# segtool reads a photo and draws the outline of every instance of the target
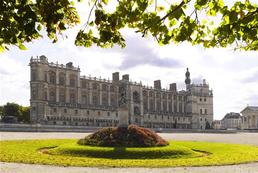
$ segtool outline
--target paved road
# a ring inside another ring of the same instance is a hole
[[[11,163],[6,163],[0,162],[0,172],[3,173],[93,173],[116,173],[120,172],[125,173],[168,173],[172,172],[183,173],[258,173],[258,162],[254,163],[237,165],[221,166],[199,167],[190,167],[168,168],[99,168],[77,167],[65,167],[42,165],[23,164]],[[200,141],[219,142],[232,143],[249,144],[258,146],[258,133],[245,133],[225,134],[221,134],[193,133],[160,133],[161,136],[168,140],[185,140]],[[0,132],[0,140],[25,139],[33,139],[68,138],[75,138],[79,139],[90,133],[50,133],[16,132]]]
[[[169,140],[184,140],[199,141],[216,142],[233,143],[246,144],[257,145],[258,147],[258,133],[234,133],[224,134],[218,133],[220,134],[210,133],[161,133],[160,135],[166,139]],[[0,140],[24,139],[40,139],[61,138],[59,139],[68,138],[73,138],[77,139],[82,138],[90,133],[72,133],[62,132],[58,133],[54,132],[53,133],[45,132],[47,133],[37,132],[0,132]]]

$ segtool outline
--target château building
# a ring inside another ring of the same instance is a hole
[[[200,84],[192,84],[189,70],[185,74],[185,78],[186,89],[178,91],[176,83],[171,83],[169,89],[162,89],[160,80],[154,80],[154,87],[149,87],[136,82],[131,82],[128,74],[123,75],[121,80],[118,72],[112,73],[112,80],[102,79],[94,77],[81,76],[79,67],[74,67],[71,61],[65,65],[54,63],[50,63],[46,57],[44,55],[34,58],[32,57],[30,61],[31,75],[30,87],[31,89],[31,96],[30,100],[31,108],[31,122],[36,123],[58,125],[83,126],[96,126],[100,127],[111,126],[117,126],[119,122],[119,114],[118,110],[119,104],[119,85],[122,83],[126,85],[126,93],[129,123],[150,128],[177,128],[200,129],[209,128],[213,120],[213,94],[205,80]]]

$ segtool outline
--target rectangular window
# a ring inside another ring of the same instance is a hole
[[[57,109],[55,108],[53,108],[53,112],[57,112]]]
[[[202,109],[200,109],[200,114],[202,114]]]
[[[89,115],[89,111],[87,111],[87,115]]]
[[[67,113],[67,109],[64,109],[64,113]]]
[[[75,114],[78,114],[78,110],[75,110]]]
[[[207,114],[207,109],[205,109],[205,114]]]

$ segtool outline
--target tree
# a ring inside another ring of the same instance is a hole
[[[22,113],[20,109],[20,106],[18,104],[14,103],[7,103],[7,104],[3,106],[3,116],[14,116],[18,118],[18,121],[21,121],[22,119]]]
[[[231,7],[224,4],[223,0],[182,0],[178,3],[174,3],[170,4],[168,0],[120,0],[116,1],[102,0],[89,0],[90,13],[87,21],[83,21],[84,27],[79,31],[75,40],[75,45],[88,47],[94,44],[101,47],[111,47],[116,44],[124,48],[125,44],[125,39],[121,32],[122,28],[131,28],[144,37],[151,35],[162,45],[166,44],[188,42],[194,45],[199,44],[207,48],[214,47],[226,47],[233,44],[236,49],[251,50],[258,50],[258,9],[257,4],[253,4],[246,0],[243,2],[235,2]],[[44,27],[48,33],[48,37],[55,43],[58,39],[58,35],[63,33],[67,29],[81,23],[74,4],[71,0],[4,0],[0,5],[0,50],[4,51],[11,45],[15,45],[22,49],[26,49],[24,43],[41,37],[40,30]],[[115,10],[111,11],[107,9],[111,4],[116,6]]]
[[[30,107],[26,107],[20,106],[21,107],[22,117],[22,121],[26,123],[29,123],[30,121]]]
[[[26,122],[26,123],[30,122],[30,107],[24,107],[19,105],[15,103],[7,103],[7,104],[3,106],[3,111],[2,109],[3,115],[4,116],[12,116],[17,117],[18,121],[21,122]]]

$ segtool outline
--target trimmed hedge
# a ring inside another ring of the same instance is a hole
[[[106,146],[123,147],[142,147],[161,146],[165,146],[169,144],[169,143],[158,135],[153,131],[149,129],[136,126],[137,125],[130,125],[127,127],[115,127],[105,128],[101,129],[94,133],[85,137],[85,138],[79,140],[77,143],[81,145]]]

